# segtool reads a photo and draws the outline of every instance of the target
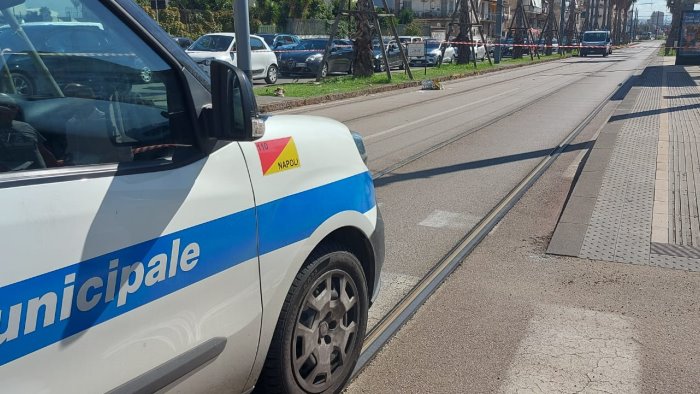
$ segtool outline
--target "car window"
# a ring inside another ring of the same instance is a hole
[[[32,56],[29,43],[19,33],[0,31],[2,43],[18,44],[18,49],[3,50],[4,66],[0,72],[0,172],[113,163],[126,164],[135,162],[161,164],[168,163],[192,151],[191,121],[183,103],[184,94],[175,72],[151,49],[120,21],[96,1],[84,1],[84,22],[33,22],[19,25],[38,52]],[[53,1],[45,0],[34,2],[51,10]]]
[[[204,51],[219,52],[228,50],[234,38],[230,36],[214,35],[206,35],[202,36],[195,41],[190,48],[190,50],[195,51]]]
[[[325,40],[302,40],[300,44],[298,45],[296,49],[303,50],[321,50],[325,49],[327,41]]]
[[[592,32],[590,33],[584,33],[583,41],[605,41],[607,38],[607,34],[603,32]]]
[[[259,50],[266,50],[266,48],[262,41],[262,40],[259,39],[254,37],[251,37],[250,41],[251,49],[252,51]]]

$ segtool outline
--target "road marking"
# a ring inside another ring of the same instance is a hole
[[[639,392],[639,381],[641,369],[638,336],[632,319],[617,314],[553,305],[541,305],[536,308],[536,314],[529,323],[527,336],[521,343],[500,391],[504,393],[537,392],[591,392],[634,393]]]
[[[519,90],[519,88],[515,88],[492,96],[466,104],[424,117],[420,119],[396,126],[377,133],[366,136],[363,140],[367,141],[395,131],[407,127],[438,117],[440,117],[446,114],[464,109],[465,108],[485,102],[501,96],[506,95]]]
[[[419,277],[384,271],[380,277],[380,295],[369,310],[367,330],[371,329],[417,284],[420,279]]]
[[[435,210],[425,219],[418,224],[422,226],[436,228],[443,228],[460,229],[471,228],[479,222],[480,218],[476,216],[439,210]]]

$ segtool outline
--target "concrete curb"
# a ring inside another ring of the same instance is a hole
[[[271,103],[259,104],[258,108],[261,113],[266,113],[291,109],[299,107],[352,98],[403,89],[421,86],[421,80],[416,80],[403,83],[373,87],[358,91],[328,94],[326,95],[307,98],[293,99]],[[441,82],[472,77],[524,67],[533,66],[548,62],[557,61],[568,58],[567,57],[547,59],[532,63],[526,63],[516,64],[473,72],[431,78],[431,80],[436,80]]]

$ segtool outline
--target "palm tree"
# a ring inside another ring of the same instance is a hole
[[[372,34],[371,13],[374,12],[372,0],[357,0],[357,13],[355,14],[356,26],[356,30],[353,42],[354,50],[353,71],[353,75],[357,77],[365,77],[373,75],[374,67],[373,68]]]

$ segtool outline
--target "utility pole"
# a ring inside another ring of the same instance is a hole
[[[236,54],[237,67],[241,69],[247,76],[252,83],[251,49],[250,44],[249,7],[248,0],[234,0],[233,5]]]

